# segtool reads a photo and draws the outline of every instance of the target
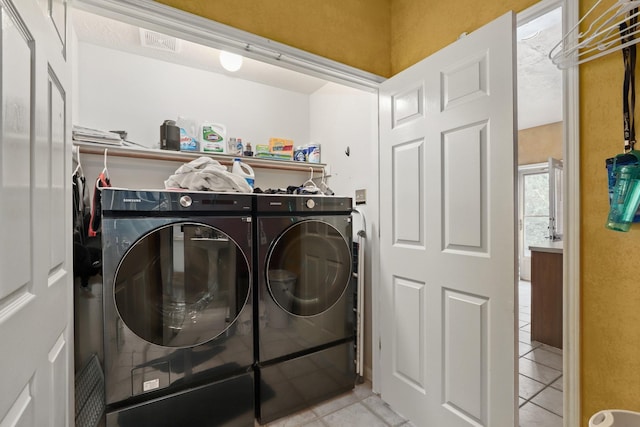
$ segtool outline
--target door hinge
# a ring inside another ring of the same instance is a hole
[[[379,351],[381,351],[381,340],[379,337]]]

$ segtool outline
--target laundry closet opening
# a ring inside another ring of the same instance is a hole
[[[377,94],[373,91],[265,63],[245,57],[241,68],[235,72],[225,70],[219,62],[220,50],[136,25],[141,22],[123,14],[100,12],[99,7],[83,8],[83,1],[71,9],[74,78],[72,119],[73,125],[97,130],[126,132],[126,140],[139,150],[160,148],[161,124],[168,120],[187,119],[195,124],[215,123],[224,125],[227,134],[253,146],[268,144],[271,137],[287,139],[298,145],[317,144],[321,147],[319,164],[302,163],[294,169],[279,166],[278,161],[256,162],[254,187],[264,190],[300,186],[309,181],[319,186],[323,182],[337,196],[355,198],[355,190],[362,190],[369,197],[358,208],[367,216],[369,227],[377,223],[377,175],[370,172],[377,169],[378,119]],[[113,277],[114,289],[120,289],[124,281],[148,283],[138,293],[103,295],[101,277],[95,276],[89,280],[88,291],[75,292],[76,321],[75,371],[80,371],[94,355],[104,352],[100,329],[107,328],[101,317],[103,302],[108,299],[113,311],[127,321],[132,334],[150,342],[149,348],[176,343],[176,355],[186,346],[199,345],[198,357],[225,359],[230,353],[220,352],[207,343],[232,335],[227,341],[235,343],[245,339],[243,324],[251,310],[244,287],[234,287],[225,282],[208,283],[225,271],[202,271],[197,275],[208,278],[201,286],[187,287],[197,257],[211,256],[213,246],[220,256],[235,259],[234,276],[245,269],[244,258],[251,259],[250,248],[234,249],[233,242],[241,244],[243,234],[232,235],[227,221],[210,225],[204,217],[195,221],[187,219],[178,226],[164,224],[182,217],[175,209],[162,214],[150,208],[148,215],[154,217],[154,231],[144,238],[141,229],[129,230],[119,212],[107,224],[142,240],[137,244],[128,235],[114,244],[114,259],[120,256],[117,247],[134,243],[132,251],[158,279],[167,270],[186,284],[173,290],[175,301],[161,301],[167,312],[155,312],[161,290],[150,273],[143,282],[136,276],[139,265],[132,261],[122,267],[121,276]],[[182,165],[199,154],[194,152],[188,157],[170,153],[164,158],[126,157],[110,145],[87,151],[85,144],[73,141],[79,147],[83,171],[89,184],[108,165],[110,183],[115,188],[163,190],[165,181]],[[177,384],[160,360],[157,365],[135,362],[135,398]],[[371,380],[371,292],[365,292],[364,369],[366,378]],[[165,253],[160,267],[153,265],[155,258],[142,256],[159,247],[167,248],[166,241],[174,248],[185,246],[183,253],[193,255],[192,259],[179,259],[174,251]],[[198,311],[198,303],[217,299],[225,299],[219,310]],[[204,331],[198,316],[220,322],[216,331]],[[305,306],[316,311],[335,310],[342,295],[337,293],[322,309]],[[119,405],[132,383],[123,377],[124,391],[108,404]],[[228,209],[245,231],[251,224],[242,222],[245,213]],[[156,293],[142,311],[132,305],[147,298],[147,291]],[[249,379],[239,375],[231,382],[239,391]],[[225,288],[237,291],[233,301],[216,291]],[[353,236],[365,223],[354,216]],[[115,191],[122,203],[127,204],[131,198]],[[122,331],[114,327],[112,336],[122,340]],[[372,274],[367,273],[365,288],[370,290]],[[237,362],[240,371],[249,366],[244,359]],[[370,272],[372,250],[368,251],[366,264]],[[156,325],[145,324],[145,318],[151,318]],[[148,192],[149,198],[160,197],[156,192]],[[173,322],[181,326],[158,327]],[[141,214],[127,212],[134,220]],[[326,329],[330,322],[323,319],[322,326]],[[350,216],[351,205],[344,208]],[[195,246],[183,242],[195,240]],[[192,320],[183,327],[184,319]],[[351,265],[340,269],[350,271]]]

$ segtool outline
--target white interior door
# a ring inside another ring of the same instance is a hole
[[[73,338],[71,213],[69,128],[70,68],[65,58],[67,50],[67,6],[65,0],[0,0],[1,27],[0,136],[0,228],[2,239],[0,255],[0,339],[2,343],[0,370],[0,426],[67,426],[73,424]]]
[[[381,394],[384,400],[418,426],[514,426],[517,418],[516,383],[516,335],[514,305],[516,281],[515,139],[514,114],[515,96],[515,19],[513,13],[508,13],[383,83],[380,93],[380,331]]]

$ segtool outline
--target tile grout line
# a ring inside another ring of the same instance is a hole
[[[393,427],[393,425],[389,423],[365,403],[364,404],[364,400],[360,400],[362,401],[356,402],[362,404],[367,410],[383,422],[386,426],[391,427]],[[406,420],[402,422],[406,422]]]
[[[343,397],[349,394],[353,394],[357,399],[356,401],[331,411],[324,414],[320,416],[315,413],[312,408],[308,409],[316,416],[312,419],[308,420],[308,422],[302,425],[305,425],[315,421],[320,421],[323,425],[327,426],[328,425],[324,420],[326,416],[333,414],[353,405],[360,403],[370,412],[371,412],[379,418],[389,426],[389,423],[388,423],[366,405],[363,401],[367,398],[373,396],[380,396],[372,392],[371,394],[364,397],[361,397],[355,394],[355,387],[351,391],[342,395]],[[341,397],[336,397],[337,400]]]
[[[520,358],[524,358],[528,360],[546,367],[554,370],[562,372],[562,370],[560,370],[553,366],[540,362],[525,357],[526,355],[532,352],[536,349],[538,349],[541,347],[537,347],[528,352],[523,354],[522,356],[519,356],[519,360]]]
[[[409,420],[404,417],[391,408],[388,404],[381,399],[380,396],[376,394],[371,394],[373,395],[366,397],[377,396],[385,407],[386,407],[392,412],[402,419],[402,422],[398,424],[393,424],[389,422],[380,415],[372,408],[366,403],[363,401],[367,398],[361,400],[360,402],[364,406],[371,412],[373,413],[384,422],[387,426],[392,427],[397,426],[397,427],[405,425]]]
[[[558,415],[548,409],[536,404],[533,402],[531,400],[540,394],[546,389],[551,387],[550,384],[549,385],[545,385],[542,389],[535,393],[533,395],[526,399],[524,397],[520,396],[519,397],[526,400],[525,401],[520,407],[519,405],[519,409],[527,403],[531,403],[544,409],[556,415]]]
[[[564,417],[540,405],[533,402],[529,401],[525,403],[529,403],[552,414],[558,417],[562,418]]]

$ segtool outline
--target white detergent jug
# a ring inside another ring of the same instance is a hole
[[[223,124],[215,123],[208,123],[206,122],[201,125],[200,131],[201,151],[221,154],[226,152],[226,147],[227,143],[226,138],[226,128]]]
[[[243,177],[247,182],[251,188],[254,188],[254,183],[255,177],[253,169],[247,164],[242,162],[240,158],[235,158],[232,168],[232,173]]]

